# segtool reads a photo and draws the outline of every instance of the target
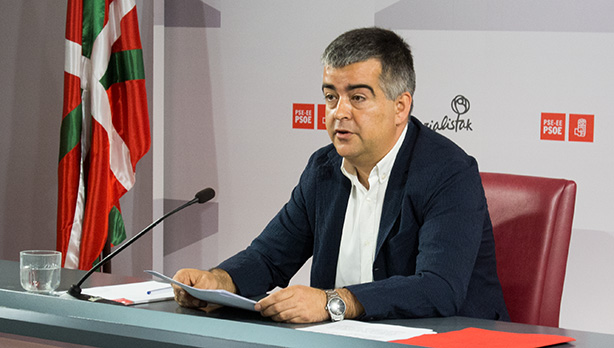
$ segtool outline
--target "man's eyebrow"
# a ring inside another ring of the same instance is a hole
[[[330,84],[322,84],[322,90],[327,89],[335,90],[336,92],[336,89],[334,85]]]
[[[375,95],[374,90],[370,85],[366,84],[354,84],[352,85],[348,85],[346,89],[346,90],[350,91],[352,90],[364,88],[369,90],[373,95]],[[322,90],[326,89],[330,89],[336,91],[336,87],[334,85],[330,84],[323,84],[322,86]]]
[[[371,90],[372,95],[375,95],[374,90],[370,85],[366,84],[358,84],[354,85],[349,85],[347,89],[348,90],[352,90],[364,88],[369,90],[370,92]]]

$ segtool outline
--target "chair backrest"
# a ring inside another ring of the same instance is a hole
[[[494,233],[498,273],[510,318],[514,322],[558,327],[561,301],[574,212],[576,189],[576,183],[570,180],[494,173],[481,173]]]

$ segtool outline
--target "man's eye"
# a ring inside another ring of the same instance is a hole
[[[364,96],[360,95],[354,95],[353,97],[352,95],[352,100],[355,101],[360,102],[366,100],[366,98]]]
[[[326,94],[325,96],[324,94],[324,99],[327,101],[332,101],[336,100],[336,97],[334,95],[330,94]]]

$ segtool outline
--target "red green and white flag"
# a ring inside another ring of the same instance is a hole
[[[136,164],[150,148],[150,135],[143,62],[135,0],[68,0],[65,49],[64,100],[60,147],[58,177],[59,187],[58,196],[57,249],[63,253],[63,267],[89,269],[100,255],[108,238],[114,246],[125,239],[125,231],[118,199],[134,185]]]

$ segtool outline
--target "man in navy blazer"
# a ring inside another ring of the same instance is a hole
[[[509,320],[497,274],[493,232],[476,161],[448,139],[424,126],[410,114],[415,83],[412,58],[408,45],[393,32],[377,28],[363,28],[344,33],[330,44],[323,55],[324,71],[322,88],[326,103],[326,124],[332,143],[312,155],[290,199],[249,247],[209,271],[185,269],[175,274],[175,279],[198,288],[223,289],[249,297],[263,294],[276,287],[283,287],[259,301],[254,308],[273,320],[299,323],[352,318],[367,320],[461,315],[480,318]],[[311,286],[287,286],[291,278],[311,256]],[[176,300],[181,306],[200,307],[207,306],[176,287]]]

